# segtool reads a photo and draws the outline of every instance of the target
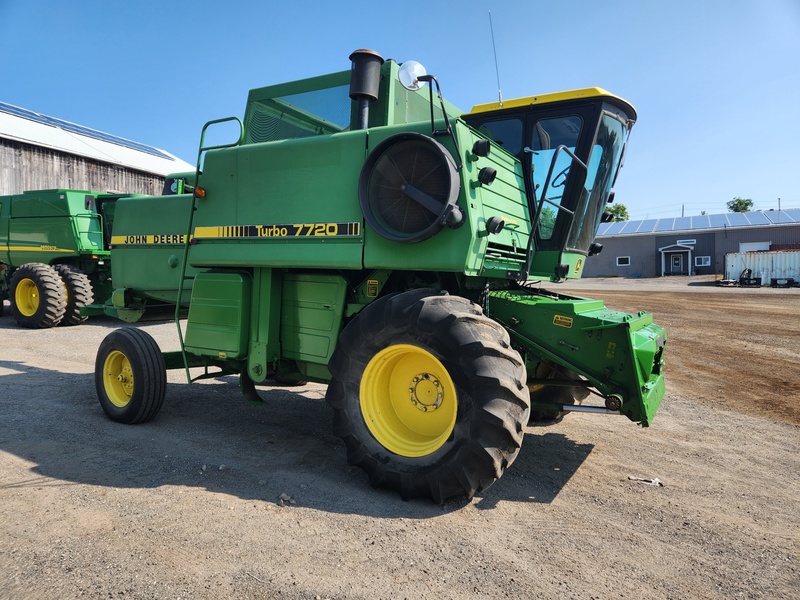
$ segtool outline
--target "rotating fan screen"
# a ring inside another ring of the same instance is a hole
[[[429,238],[443,227],[443,216],[457,199],[459,188],[459,181],[452,159],[446,149],[434,140],[420,134],[401,134],[386,140],[377,147],[370,156],[362,171],[359,194],[361,206],[367,221],[381,236],[395,241],[414,242]]]

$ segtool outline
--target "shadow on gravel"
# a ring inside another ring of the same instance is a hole
[[[73,485],[145,489],[166,486],[183,486],[255,501],[296,506],[329,512],[387,518],[425,519],[464,508],[468,500],[456,498],[439,507],[425,500],[403,501],[393,491],[372,489],[364,472],[347,465],[343,443],[331,433],[332,415],[324,399],[325,386],[259,388],[265,406],[253,407],[241,398],[235,378],[226,377],[200,384],[169,383],[164,407],[152,422],[131,427],[107,420],[96,398],[93,375],[57,372],[14,361],[0,359],[0,368],[11,372],[0,376],[0,450],[32,463],[28,475],[16,481],[0,480],[0,489]],[[560,433],[533,434],[529,429],[519,457],[503,477],[475,500],[477,509],[492,509],[499,501],[551,503],[593,449],[591,445],[577,444]]]
[[[718,287],[717,281],[711,280],[707,280],[705,281],[691,281],[686,285],[689,287]]]
[[[68,329],[84,327],[95,326],[107,329],[118,329],[122,327],[134,327],[157,324],[171,321],[174,322],[174,311],[173,314],[159,313],[148,316],[134,323],[128,323],[116,318],[102,315],[89,317],[86,321],[77,325],[70,325]],[[23,330],[12,317],[8,304],[6,304],[4,313],[0,317],[0,330],[9,329]]]
[[[587,458],[595,445],[577,443],[560,433],[542,431],[545,427],[536,427],[526,433],[518,458],[501,479],[483,493],[477,505],[478,509],[492,509],[499,501],[514,502],[531,502],[548,504],[552,502]]]

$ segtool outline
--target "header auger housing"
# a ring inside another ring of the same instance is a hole
[[[181,350],[162,354],[147,336],[120,329],[104,340],[97,357],[96,382],[101,404],[111,419],[133,423],[153,418],[163,401],[166,368],[203,369],[194,379],[238,372],[246,398],[259,403],[256,386],[268,379],[327,382],[335,430],[347,447],[349,462],[365,469],[374,485],[395,488],[405,497],[424,496],[440,502],[457,495],[471,496],[497,480],[517,456],[529,419],[558,419],[568,409],[619,413],[648,426],[664,394],[662,365],[666,334],[644,312],[635,317],[606,309],[601,303],[529,287],[531,281],[579,277],[611,192],[635,112],[627,102],[597,88],[478,106],[466,114],[443,100],[437,79],[413,62],[403,66],[364,49],[351,54],[352,70],[250,91],[244,118],[213,120],[202,131],[196,173],[173,176],[174,196],[122,199],[117,203],[112,240],[115,296],[174,301]],[[206,145],[208,128],[235,125],[230,143]],[[573,406],[591,393],[602,400],[599,406]],[[183,326],[177,316],[186,307],[189,315]]]

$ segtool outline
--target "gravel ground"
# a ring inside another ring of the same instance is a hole
[[[166,404],[155,421],[129,427],[106,420],[96,399],[93,380],[94,357],[101,339],[120,323],[100,318],[78,327],[39,331],[19,330],[7,316],[0,321],[0,598],[394,598],[795,598],[800,596],[798,565],[800,474],[800,290],[719,289],[701,277],[651,280],[586,280],[566,284],[560,291],[604,299],[612,309],[650,311],[669,330],[667,395],[653,426],[644,430],[622,418],[573,414],[554,426],[528,428],[520,456],[502,479],[478,497],[437,506],[425,501],[405,502],[391,492],[371,489],[364,474],[347,466],[343,444],[333,436],[324,386],[262,388],[267,405],[254,408],[241,399],[234,377],[187,385],[181,372],[170,372]],[[140,324],[167,350],[178,348],[174,323]]]

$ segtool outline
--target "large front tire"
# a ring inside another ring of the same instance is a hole
[[[428,290],[414,290],[375,301],[345,328],[329,365],[332,376],[326,398],[334,410],[334,430],[347,446],[348,462],[366,471],[373,486],[397,489],[403,498],[427,497],[439,503],[456,496],[471,497],[496,481],[518,456],[529,411],[525,366],[519,354],[511,348],[507,332],[468,300]]]
[[[11,312],[19,326],[34,329],[50,328],[58,324],[63,318],[66,308],[66,296],[63,284],[59,276],[51,266],[41,263],[28,263],[19,267],[13,274],[10,281],[10,290]]]
[[[122,328],[114,331],[105,338],[98,349],[95,366],[95,381],[97,393],[102,409],[111,420],[128,424],[138,424],[151,420],[159,412],[164,400],[166,389],[166,370],[163,357],[155,340],[146,332],[133,328]]]

